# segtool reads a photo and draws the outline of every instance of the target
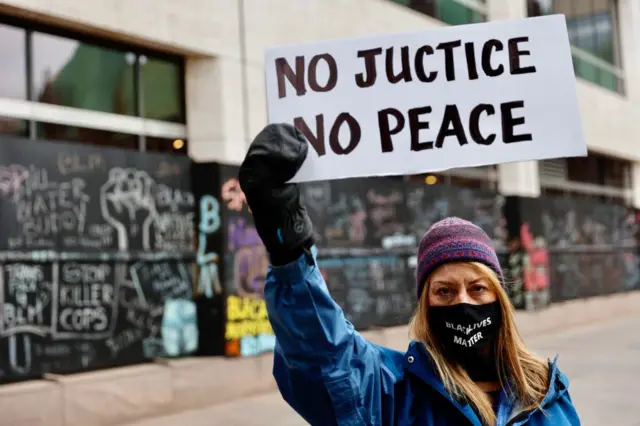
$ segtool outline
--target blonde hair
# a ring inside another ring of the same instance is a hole
[[[482,263],[470,262],[470,265],[489,280],[494,288],[502,310],[502,322],[496,342],[496,351],[500,384],[503,388],[507,386],[506,379],[510,389],[524,406],[526,410],[534,409],[541,404],[549,385],[549,370],[548,363],[528,350],[517,330],[513,307],[495,272]],[[473,381],[462,367],[443,356],[440,344],[436,340],[431,332],[428,317],[428,292],[430,283],[428,279],[414,315],[409,325],[411,337],[424,344],[432,358],[447,391],[456,398],[465,400],[473,406],[485,426],[492,426],[496,424],[496,418],[489,396]]]

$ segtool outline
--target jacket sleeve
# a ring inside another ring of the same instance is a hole
[[[265,296],[269,318],[276,336],[276,345],[274,353],[274,376],[284,399],[311,425],[383,425],[383,414],[385,401],[392,399],[394,376],[384,364],[384,356],[379,347],[366,341],[346,319],[342,310],[331,297],[325,282],[316,264],[316,250],[314,246],[311,254],[304,254],[295,262],[283,267],[271,267],[268,271],[265,288]]]

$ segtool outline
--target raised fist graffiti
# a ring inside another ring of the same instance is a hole
[[[0,193],[4,196],[16,194],[24,181],[28,178],[29,174],[28,170],[23,165],[10,165],[6,166],[0,166]]]
[[[222,199],[226,202],[227,208],[238,212],[242,211],[243,207],[246,203],[246,197],[244,193],[240,187],[238,179],[233,178],[229,179],[222,185],[221,192]]]
[[[150,250],[150,228],[157,216],[154,193],[155,187],[155,182],[146,172],[135,169],[114,168],[110,170],[108,179],[101,189],[101,211],[105,221],[114,227],[118,235],[118,245],[120,250],[127,250],[129,236],[136,236],[142,233],[143,247]]]

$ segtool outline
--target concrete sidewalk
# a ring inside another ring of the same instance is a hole
[[[640,426],[640,407],[637,400],[640,389],[640,311],[639,316],[609,321],[530,339],[527,344],[542,355],[549,357],[559,354],[559,366],[571,379],[570,392],[584,426]],[[214,406],[126,424],[121,426],[173,426],[182,424],[192,426],[302,426],[307,424],[284,402],[278,393],[269,393]]]
[[[120,424],[150,417],[169,414],[242,400],[254,395],[272,392],[276,389],[272,374],[273,357],[270,353],[253,358],[227,359],[222,357],[169,360],[158,360],[154,363],[66,376],[52,376],[47,379],[0,387],[0,424],[39,426],[98,426]],[[520,332],[526,339],[572,328],[576,326],[638,314],[640,310],[640,291],[557,304],[538,312],[518,312],[517,319]],[[404,351],[408,343],[408,327],[394,327],[362,333],[366,338],[376,343]]]

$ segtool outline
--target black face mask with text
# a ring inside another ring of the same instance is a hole
[[[502,317],[500,303],[497,301],[489,304],[477,305],[463,303],[447,306],[437,306],[429,307],[428,313],[431,330],[443,348],[445,356],[449,357],[460,364],[474,381],[479,382],[498,381],[498,375],[495,348],[495,344],[498,334]]]

